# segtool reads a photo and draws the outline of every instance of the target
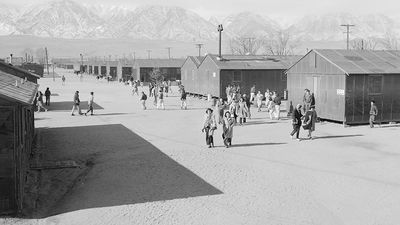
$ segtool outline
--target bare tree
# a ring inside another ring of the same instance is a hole
[[[230,40],[230,46],[232,54],[237,55],[256,55],[259,51],[261,48],[263,44],[261,39],[249,37],[237,37]]]
[[[150,75],[150,79],[153,83],[160,84],[164,81],[164,76],[161,72],[159,68],[155,68],[150,72],[149,77]]]
[[[352,49],[357,50],[375,50],[376,47],[378,43],[377,39],[373,38],[364,39],[360,38],[355,38],[357,39],[353,39],[350,43]]]
[[[397,35],[393,32],[387,32],[383,38],[381,39],[381,43],[384,49],[389,50],[399,50],[399,39]]]
[[[266,53],[266,54],[273,55],[284,55],[282,56],[288,55],[292,55],[293,53],[294,48],[297,47],[298,43],[293,37],[289,31],[287,30],[278,30],[273,37],[264,41],[264,49]]]

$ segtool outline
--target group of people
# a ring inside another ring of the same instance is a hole
[[[202,132],[204,132],[206,136],[206,143],[210,149],[211,148],[214,147],[214,132],[217,128],[217,124],[215,116],[212,109],[208,108],[204,117],[204,122],[202,130]],[[226,148],[228,148],[232,145],[233,129],[233,128],[235,124],[235,120],[232,116],[231,111],[227,111],[222,114],[224,115],[223,116],[222,121],[218,121],[222,126],[222,136],[223,142]]]
[[[72,116],[76,115],[74,113],[76,110],[80,116],[84,114],[86,116],[90,111],[90,115],[92,115],[94,114],[93,110],[94,98],[94,92],[90,92],[90,94],[88,100],[88,108],[86,112],[84,113],[83,113],[81,112],[80,103],[79,91],[76,91],[73,98],[73,105],[71,113]]]
[[[35,97],[34,104],[37,108],[37,112],[41,112],[41,108],[42,109],[46,112],[48,111],[48,108],[47,108],[43,105],[50,106],[50,99],[51,93],[49,87],[47,87],[44,94],[45,98],[45,102],[43,102],[43,93],[41,91],[37,92],[36,96]]]
[[[171,81],[162,81],[164,82],[157,83],[153,82],[149,83],[148,87],[149,89],[148,95],[142,90],[140,98],[141,106],[143,110],[147,110],[146,103],[148,97],[152,97],[154,98],[153,103],[156,108],[159,109],[165,110],[164,97],[168,97],[168,93],[172,93],[171,85]],[[186,93],[183,88],[182,90],[180,87],[181,97],[181,102],[182,100],[181,108],[187,109],[186,98]],[[136,93],[138,90],[138,86],[139,82],[134,82],[133,87],[133,93]],[[142,87],[142,82],[141,85]]]
[[[315,124],[318,118],[317,114],[315,110],[315,99],[314,95],[309,89],[305,89],[304,91],[303,100],[303,104],[297,104],[292,114],[292,120],[293,130],[290,134],[290,136],[293,140],[295,134],[295,139],[299,141],[301,140],[299,136],[301,128],[302,127],[304,128],[303,129],[308,131],[307,137],[308,139],[312,139],[312,132],[315,131]]]

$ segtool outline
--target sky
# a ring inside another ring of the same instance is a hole
[[[114,5],[129,8],[134,8],[140,5],[173,5],[189,9],[199,14],[207,19],[214,15],[220,19],[226,17],[227,15],[244,11],[251,11],[275,19],[281,20],[281,22],[292,21],[308,14],[330,13],[341,12],[348,12],[354,14],[360,14],[381,13],[400,18],[396,12],[400,9],[400,4],[398,0],[311,0],[193,0],[115,0],[79,0],[78,2],[89,4],[93,4]],[[12,3],[23,6],[29,4],[46,2],[50,0],[13,0]],[[0,2],[8,3],[11,1],[5,0],[0,0]]]

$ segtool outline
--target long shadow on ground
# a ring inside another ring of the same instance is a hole
[[[47,108],[52,111],[68,111],[72,110],[73,105],[73,101],[65,101],[61,102],[51,102],[50,106],[44,106]],[[81,101],[80,104],[81,109],[86,109],[88,105],[88,102],[86,101]],[[93,103],[93,107],[95,111],[96,110],[105,109],[99,105],[95,103]]]
[[[277,145],[283,145],[288,143],[249,143],[247,144],[234,144],[230,147],[245,147],[258,146],[262,146]]]
[[[354,137],[358,137],[363,136],[365,135],[358,134],[355,134],[351,135],[339,135],[323,136],[317,136],[312,139],[328,139],[339,138]]]
[[[47,206],[52,209],[48,212],[33,216],[30,218],[42,218],[54,215],[83,209],[114,206],[192,197],[221,194],[223,193],[198,176],[163,153],[153,145],[119,123],[110,125],[104,125],[80,127],[48,128],[43,128],[39,130],[43,139],[42,145],[45,149],[43,156],[44,160],[90,160],[90,168],[61,199],[55,205]]]

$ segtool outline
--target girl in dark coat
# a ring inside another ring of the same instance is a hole
[[[317,114],[315,110],[315,106],[310,106],[310,108],[306,113],[304,116],[304,119],[303,124],[304,122],[303,128],[306,130],[308,130],[308,138],[311,139],[312,139],[312,132],[315,131],[315,125],[317,118]]]

